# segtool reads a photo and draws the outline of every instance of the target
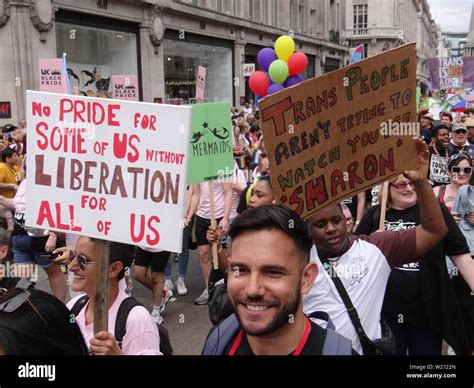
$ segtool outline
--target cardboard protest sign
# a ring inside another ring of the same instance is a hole
[[[27,181],[28,201],[26,208],[26,225],[88,236],[105,240],[116,241],[175,252],[181,252],[182,230],[181,226],[186,189],[189,132],[192,108],[55,94],[27,91],[28,124],[31,131],[28,135]]]
[[[206,78],[206,68],[199,66],[198,71],[196,83],[196,101],[200,103],[204,101],[205,82]]]
[[[61,93],[67,93],[67,84],[65,75],[62,74],[63,58],[52,58],[50,59],[39,59],[39,73],[40,91],[48,92]]]
[[[266,149],[269,156],[272,183],[277,199],[304,217],[318,210],[393,177],[403,171],[418,166],[415,138],[420,137],[416,114],[416,65],[415,44],[410,44],[378,55],[320,77],[309,80],[270,96],[260,101],[261,120]],[[408,122],[403,127],[397,122]]]
[[[138,79],[136,75],[116,75],[112,77],[112,86],[113,98],[116,99],[132,101],[139,101],[138,83]]]
[[[431,83],[433,89],[466,88],[474,87],[474,57],[442,57],[440,58],[432,58],[427,60],[429,67]]]
[[[233,159],[232,126],[230,116],[230,103],[227,102],[223,103],[219,103],[199,104],[193,105],[192,120],[192,129],[190,137],[189,150],[189,162],[188,183],[191,184],[228,178],[232,177],[233,171]]]

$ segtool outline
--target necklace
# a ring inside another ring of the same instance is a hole
[[[331,265],[337,266],[340,258],[345,255],[350,248],[351,243],[351,239],[350,236],[346,236],[346,248],[343,249],[344,252],[339,255],[338,257],[334,258],[326,258],[327,261],[331,263]]]
[[[446,175],[447,173],[447,163],[446,163],[449,157],[448,152],[448,151],[447,147],[445,151],[446,155],[444,161],[442,159],[436,146],[436,145],[433,146],[440,168],[440,175]]]

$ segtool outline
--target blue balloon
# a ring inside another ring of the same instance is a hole
[[[297,84],[304,81],[304,79],[299,75],[296,75],[288,77],[284,84],[284,86],[285,88],[296,85]]]
[[[275,60],[279,59],[278,58],[274,50],[270,48],[265,48],[260,50],[257,57],[257,61],[259,65],[262,70],[268,72],[270,64]]]
[[[273,94],[282,90],[284,90],[284,87],[282,85],[278,84],[275,83],[275,84],[269,86],[269,88],[267,90],[267,95],[269,95]]]
[[[257,107],[259,103],[262,98],[261,96],[256,96],[256,98],[255,103]]]

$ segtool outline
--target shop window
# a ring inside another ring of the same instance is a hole
[[[233,101],[232,62],[232,49],[229,47],[223,47],[216,45],[183,41],[171,39],[164,39],[164,54],[165,88],[166,100],[171,101],[178,99],[183,103],[194,103],[196,94],[195,83],[198,67],[202,66],[206,68],[206,77],[204,99],[205,102]]]
[[[57,22],[56,26],[57,48],[57,57],[61,57],[64,51],[67,55],[67,67],[72,87],[77,87],[81,95],[111,98],[112,92],[111,75],[138,75],[137,34],[124,31]]]

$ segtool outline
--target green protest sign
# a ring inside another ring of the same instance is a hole
[[[193,105],[191,130],[189,148],[188,180],[188,184],[198,183],[220,179],[227,179],[233,176],[233,161],[232,126],[230,116],[230,103],[226,103],[219,103],[199,104]]]

